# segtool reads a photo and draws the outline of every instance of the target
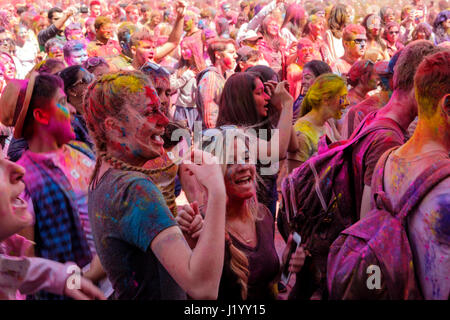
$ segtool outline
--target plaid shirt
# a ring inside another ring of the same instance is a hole
[[[50,159],[42,157],[27,150],[17,163],[26,169],[24,180],[26,187],[25,191],[32,199],[35,215],[35,228],[36,256],[45,258],[64,263],[71,261],[82,267],[89,263],[92,258],[88,245],[79,220],[74,192],[68,179],[60,169],[56,167]],[[44,299],[60,299],[64,297],[41,292],[38,297]],[[74,148],[92,157],[91,153],[79,142]]]
[[[225,79],[218,71],[215,67],[209,67],[197,75],[197,82],[198,86],[197,91],[196,102],[203,120],[203,129],[212,128],[216,128],[216,122],[218,117],[220,97],[222,93],[225,83]]]

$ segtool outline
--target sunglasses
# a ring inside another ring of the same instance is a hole
[[[158,74],[161,74],[165,76],[170,76],[170,74],[167,69],[157,64],[148,61],[141,67],[141,71],[146,72],[152,71]]]
[[[399,34],[399,31],[389,31],[389,34]]]
[[[314,53],[314,49],[310,47],[303,47],[305,48],[301,48],[300,51],[305,54],[307,53],[312,54]]]
[[[77,80],[75,83],[70,86],[71,89],[79,84],[87,84],[87,85],[91,84],[94,80],[94,76],[90,73],[85,72],[81,79]]]
[[[95,56],[96,57],[91,57],[86,60],[85,65],[86,68],[95,67],[96,67],[101,64],[107,64],[106,60],[105,59],[101,57]]]
[[[364,44],[368,41],[365,39],[355,39],[351,41],[355,42],[357,44]]]

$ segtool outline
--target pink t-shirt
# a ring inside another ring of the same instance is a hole
[[[416,273],[425,299],[433,299],[448,300],[450,291],[450,177],[436,185],[433,189],[422,201],[415,212],[410,213],[408,217],[408,234],[413,254]],[[411,184],[418,177],[421,172],[440,159],[450,159],[446,153],[438,151],[432,151],[413,157],[401,158],[392,153],[388,160],[385,170],[384,188],[392,203],[393,207],[396,207],[401,198]]]

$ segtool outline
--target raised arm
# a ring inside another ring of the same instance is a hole
[[[226,198],[223,177],[219,165],[215,164],[186,164],[185,169],[196,177],[199,182],[204,185],[208,193],[208,200],[205,218],[202,232],[195,248],[191,250],[178,226],[167,228],[155,237],[151,244],[151,249],[162,264],[177,283],[194,299],[217,299],[218,291],[223,266],[225,246],[225,212]],[[211,160],[212,156],[205,159]],[[206,154],[200,152],[196,154]]]
[[[176,6],[177,16],[174,26],[170,35],[167,42],[160,46],[156,48],[156,51],[154,59],[156,62],[160,62],[163,58],[172,52],[178,45],[180,41],[183,32],[184,14],[185,16],[186,7],[183,1],[178,1]]]
[[[259,160],[263,162],[266,161],[276,161],[285,158],[288,147],[290,142],[292,126],[292,118],[293,112],[292,108],[293,102],[293,98],[289,93],[287,87],[287,81],[283,81],[277,85],[272,96],[271,103],[281,111],[280,117],[276,129],[278,129],[278,134],[273,135],[270,141],[266,141],[261,139],[258,140],[258,150]]]

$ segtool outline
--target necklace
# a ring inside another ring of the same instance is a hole
[[[114,168],[126,171],[135,171],[140,172],[144,174],[149,175],[165,171],[169,169],[175,165],[174,161],[169,165],[161,168],[153,169],[146,169],[128,164],[123,161],[112,156],[108,155],[105,153],[101,153],[100,152],[99,157],[103,159]]]
[[[255,224],[252,220],[251,233],[250,237],[244,237],[242,234],[242,232],[239,232],[228,224],[228,227],[234,236],[241,239],[244,243],[249,244],[253,241],[253,234],[257,233],[256,232],[256,229]]]

